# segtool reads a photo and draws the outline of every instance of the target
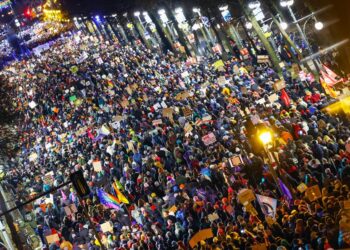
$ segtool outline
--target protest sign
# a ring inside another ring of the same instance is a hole
[[[275,93],[271,95],[268,97],[268,98],[270,102],[270,103],[274,103],[274,102],[278,101],[279,98],[277,94]]]
[[[214,134],[212,132],[202,137],[202,142],[203,140],[204,145],[208,146],[216,142],[216,138]]]
[[[162,120],[160,119],[156,119],[158,120],[153,120],[152,122],[153,126],[156,126],[162,124]]]
[[[75,204],[71,204],[65,207],[64,208],[66,215],[69,216],[74,214],[78,211],[76,206]]]
[[[252,123],[255,125],[259,124],[260,120],[260,119],[259,115],[251,115],[250,118]]]
[[[193,130],[193,128],[191,124],[190,123],[186,123],[184,129],[185,135],[186,135]]]
[[[54,172],[52,171],[46,174],[45,175],[43,178],[44,183],[49,185],[53,185],[54,179]]]
[[[210,222],[214,222],[215,220],[219,219],[219,218],[218,214],[214,212],[214,213],[208,215],[208,218]]]
[[[185,91],[178,93],[175,97],[176,100],[178,101],[183,100],[189,97],[190,97],[190,95],[188,91]]]
[[[107,222],[106,222],[100,225],[101,227],[102,232],[104,233],[109,232],[113,233],[113,227],[111,222],[109,221]]]
[[[260,243],[262,244],[256,244],[252,246],[252,250],[267,250],[267,247],[265,243]]]
[[[218,79],[218,85],[222,86],[226,84],[226,80],[225,76],[220,76]]]
[[[270,61],[269,56],[267,55],[258,55],[257,58],[257,62],[258,64],[269,63]]]
[[[32,101],[28,104],[31,109],[33,109],[38,105],[33,101]]]
[[[250,213],[252,216],[257,216],[258,214],[258,213],[255,208],[251,203],[249,203],[245,205],[246,212]]]
[[[192,110],[188,107],[183,107],[182,110],[185,117],[191,116],[192,114]]]
[[[236,155],[238,156],[234,156],[229,159],[228,162],[231,168],[238,166],[243,163],[243,161],[241,157],[241,155]]]
[[[306,198],[311,201],[314,201],[322,197],[322,195],[320,189],[318,185],[315,185],[306,189],[305,194]]]
[[[221,60],[216,61],[213,65],[214,69],[217,70],[222,70],[224,66],[225,66],[223,61]]]
[[[128,94],[131,95],[132,95],[133,92],[130,86],[128,86],[125,88]]]
[[[201,230],[198,232],[190,239],[189,244],[192,247],[190,248],[194,248],[200,241],[208,239],[214,237],[211,227],[206,229]]]
[[[249,189],[241,189],[238,194],[238,199],[240,203],[244,205],[244,204],[248,204],[250,202],[255,200],[255,197],[253,191]]]
[[[284,80],[283,79],[281,80],[276,81],[273,85],[274,90],[277,92],[285,88],[286,86],[286,84]]]
[[[95,172],[99,172],[103,170],[102,169],[101,161],[94,161],[93,163],[93,167]]]
[[[277,199],[272,198],[270,197],[257,194],[256,195],[256,196],[261,207],[261,208],[265,215],[270,216],[274,218],[276,213],[277,203]]]
[[[305,192],[307,189],[308,188],[306,184],[304,183],[302,183],[298,185],[297,190],[301,193]]]
[[[46,240],[49,245],[56,242],[60,242],[58,241],[60,240],[58,234],[54,234],[46,236]]]

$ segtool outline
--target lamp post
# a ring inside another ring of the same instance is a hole
[[[312,48],[311,48],[307,38],[300,25],[291,7],[294,3],[294,0],[281,0],[280,4],[281,4],[282,7],[286,7],[288,10],[292,18],[294,23],[296,24],[298,31],[300,34],[302,39],[307,47],[310,57],[313,53]],[[317,71],[319,71],[319,67],[316,61],[313,60],[313,62]]]
[[[268,157],[270,162],[271,163],[267,164],[270,172],[277,187],[281,195],[283,195],[283,193],[279,185],[277,173],[272,165],[273,162],[274,164],[274,158],[271,153],[269,149],[273,141],[272,140],[272,133],[269,131],[264,131],[260,133],[259,138],[263,146],[264,150]]]

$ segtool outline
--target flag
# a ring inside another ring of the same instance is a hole
[[[122,193],[118,188],[115,182],[112,185],[115,191],[118,198],[119,202],[127,204],[129,204],[129,201],[128,200]]]
[[[110,208],[112,208],[118,210],[120,209],[120,203],[118,199],[114,196],[105,192],[101,189],[98,189],[97,194],[101,203],[102,204],[107,207]]]
[[[61,192],[61,193],[63,201],[64,201],[68,198],[67,197],[63,191],[62,189]]]
[[[117,180],[115,180],[115,183],[119,190],[124,191],[124,188],[122,184]]]
[[[338,82],[336,83],[343,81],[343,79],[342,79],[334,72],[329,68],[323,64],[324,65],[322,65],[329,77],[336,80]]]
[[[290,98],[287,93],[283,88],[281,91],[281,95],[280,97],[283,102],[285,105],[285,106],[289,107],[291,104]]]
[[[256,194],[256,196],[263,212],[265,213],[263,214],[270,216],[274,218],[276,213],[277,201],[276,199],[266,196]]]
[[[210,174],[211,176],[210,169],[208,168],[202,168],[200,173],[207,179],[211,181]]]
[[[327,85],[332,87],[333,86],[337,83],[340,81],[338,81],[334,78],[333,78],[329,75],[323,71],[321,71],[322,79],[323,77],[324,81]]]
[[[337,93],[335,91],[330,85],[326,83],[324,79],[321,76],[320,81],[321,85],[326,93],[327,94],[332,97],[335,98],[337,97]]]
[[[281,190],[283,194],[287,199],[288,200],[292,200],[293,198],[293,197],[290,190],[288,188],[282,181],[282,180],[278,178],[278,182]]]

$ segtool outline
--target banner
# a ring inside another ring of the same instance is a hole
[[[213,133],[209,133],[209,134],[202,137],[202,140],[205,145],[208,146],[216,142],[216,138],[214,134]]]
[[[273,198],[266,196],[256,194],[256,196],[261,207],[261,208],[265,215],[271,216],[273,218],[275,217],[277,204],[277,200]]]
[[[189,244],[192,247],[190,248],[194,248],[200,241],[208,239],[214,237],[213,233],[211,228],[206,228],[208,229],[204,229],[198,232],[190,239]]]

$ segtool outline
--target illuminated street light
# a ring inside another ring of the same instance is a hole
[[[318,30],[322,30],[324,28],[324,24],[321,22],[319,21],[315,23],[315,29]]]
[[[134,13],[134,16],[139,17],[141,13],[138,11]]]
[[[176,14],[183,13],[183,9],[180,7],[178,8],[176,8],[175,11]]]
[[[282,29],[285,30],[288,28],[288,24],[285,22],[281,22],[280,24]]]
[[[288,7],[293,5],[294,4],[294,0],[282,0],[280,3],[281,6],[284,7]]]
[[[198,13],[200,16],[200,9],[198,8],[193,8],[193,12]]]
[[[228,10],[228,5],[223,6],[219,7],[220,12],[221,11],[224,11]]]
[[[268,131],[266,131],[259,135],[259,138],[260,140],[263,144],[265,146],[271,143],[272,141],[272,136],[270,132]]]
[[[261,5],[260,2],[256,1],[258,2],[252,2],[248,4],[250,5],[248,5],[250,9],[255,9],[260,8]]]
[[[158,14],[162,15],[165,14],[165,10],[164,9],[160,9],[158,12]]]
[[[251,22],[247,22],[246,25],[245,25],[248,30],[252,29],[253,26]]]

